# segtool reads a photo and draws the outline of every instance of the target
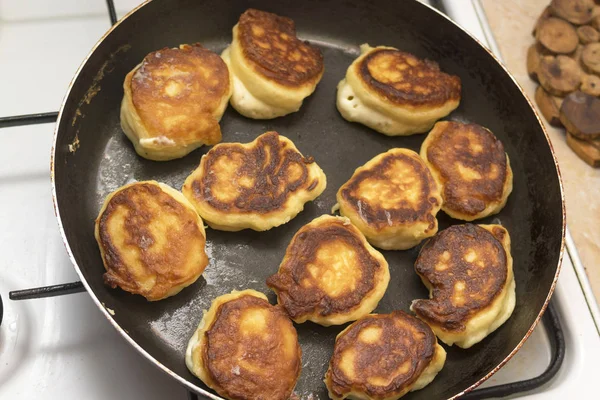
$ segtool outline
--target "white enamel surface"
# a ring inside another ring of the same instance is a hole
[[[25,288],[75,281],[77,276],[68,258],[60,236],[52,207],[49,167],[54,124],[0,129],[0,203],[0,290],[5,310],[3,323],[0,327],[0,399],[99,399],[186,399],[186,390],[144,359],[117,333],[85,293],[55,298],[15,302],[8,300],[8,291]],[[56,2],[44,0],[16,1],[0,0],[0,116],[41,112],[57,111],[73,74],[96,41],[110,27],[105,0],[73,0]],[[119,14],[135,5],[132,1],[116,1]]]
[[[0,259],[0,291],[5,307],[5,317],[0,329],[0,399],[147,399],[186,398],[185,390],[142,357],[117,333],[85,293],[53,298],[15,302],[8,300],[7,291],[26,288],[75,281],[77,277],[67,255],[59,234],[52,206],[49,176],[50,150],[54,123],[38,126],[1,129],[0,164],[0,244],[3,255]],[[24,142],[29,144],[24,152],[14,150],[23,147]]]
[[[0,329],[0,399],[149,399],[186,399],[185,390],[137,353],[113,328],[85,293],[47,299],[11,302],[7,291],[78,280],[60,238],[52,207],[49,173],[50,151],[54,124],[0,129],[0,203],[0,293],[5,304],[5,317]],[[58,110],[68,84],[84,56],[109,26],[105,0],[66,0],[58,2],[43,0],[16,1],[0,0],[0,116]],[[555,380],[529,397],[541,400],[572,397],[585,398],[589,390],[595,389],[596,363],[600,356],[600,341],[579,282],[567,252],[554,299],[562,315],[567,344],[565,363]],[[545,368],[550,358],[544,328],[537,328],[519,353],[484,386],[536,376]],[[116,0],[119,15],[138,4],[136,0]],[[464,9],[452,15],[475,16],[468,0],[456,0]],[[471,22],[459,21],[468,26],[478,20],[471,18]],[[457,10],[448,2],[448,11]]]

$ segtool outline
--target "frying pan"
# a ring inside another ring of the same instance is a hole
[[[344,121],[335,108],[336,85],[359,52],[359,44],[389,45],[438,62],[443,70],[461,77],[463,87],[461,105],[448,119],[474,122],[487,127],[503,142],[514,172],[514,189],[505,208],[499,214],[477,222],[503,224],[511,234],[518,303],[511,318],[493,334],[468,350],[449,347],[446,365],[433,382],[424,389],[407,395],[407,399],[450,398],[471,390],[497,371],[522,345],[542,315],[556,283],[563,249],[565,223],[563,196],[557,165],[547,136],[536,113],[512,77],[484,47],[440,13],[415,1],[368,1],[347,0],[321,1],[155,0],[139,7],[114,26],[97,44],[78,71],[68,91],[58,119],[51,168],[56,213],[68,253],[90,296],[123,337],[149,360],[190,389],[212,399],[219,398],[188,371],[184,362],[184,348],[212,299],[234,289],[252,288],[267,293],[273,304],[276,296],[266,287],[265,279],[276,271],[291,237],[300,227],[321,214],[330,213],[338,187],[348,179],[356,167],[394,146],[418,150],[425,136],[387,137],[361,125]],[[197,166],[206,146],[181,159],[167,162],[154,162],[138,157],[119,126],[119,106],[123,95],[122,84],[125,75],[151,51],[184,43],[198,42],[218,53],[231,41],[231,29],[243,11],[252,7],[291,17],[296,23],[299,37],[321,48],[325,59],[325,74],[315,93],[306,100],[299,112],[272,120],[249,120],[229,108],[221,121],[224,142],[248,142],[267,130],[275,130],[291,139],[304,154],[313,156],[328,176],[327,190],[291,222],[266,232],[243,231],[234,233],[207,230],[207,252],[211,261],[201,279],[175,296],[156,303],[106,286],[102,283],[103,265],[93,234],[94,220],[107,194],[132,180],[155,179],[180,189],[186,176]],[[295,392],[302,398],[328,398],[322,381],[336,336],[345,326],[325,328],[311,323],[296,325],[303,351],[303,369]],[[383,252],[391,267],[390,286],[375,312],[384,313],[397,309],[408,310],[411,300],[426,297],[427,292],[412,268],[419,249]],[[440,229],[459,222],[439,213]]]

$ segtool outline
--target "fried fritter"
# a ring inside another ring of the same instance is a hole
[[[293,391],[301,370],[301,352],[296,331],[284,310],[279,307],[269,304],[265,295],[253,290],[245,290],[221,296],[214,300],[190,340],[186,352],[186,364],[189,370],[220,395],[228,399],[259,400],[269,399],[276,400],[287,400]]]
[[[393,400],[401,397],[410,391],[421,389],[431,382],[443,367],[446,357],[446,352],[437,342],[436,338],[430,327],[418,319],[401,311],[395,311],[390,314],[372,314],[362,318],[349,326],[337,336],[333,355],[324,379],[330,395],[333,400],[340,400],[345,398],[379,400]]]
[[[442,189],[443,203],[441,209],[453,218],[471,221],[497,213],[504,207],[512,189],[513,174],[508,157],[501,142],[488,129],[476,124],[467,124],[451,121],[445,121],[437,123],[422,144],[420,154]]]
[[[430,299],[413,301],[411,309],[417,316],[430,325],[440,340],[449,345],[455,344],[463,348],[468,348],[479,342],[503,324],[511,315],[515,306],[515,283],[513,273],[513,263],[510,251],[510,238],[506,229],[499,225],[478,225],[467,224],[452,226],[440,232],[422,247],[414,268],[430,291]]]
[[[237,231],[248,228],[258,231],[263,231],[286,223],[297,215],[303,209],[306,202],[313,200],[323,192],[326,186],[326,176],[313,159],[304,157],[290,140],[274,131],[262,134],[250,143],[225,143],[217,145],[202,157],[199,167],[187,178],[182,190],[184,194],[211,228],[228,231]]]
[[[379,46],[374,48],[365,43],[361,48],[361,55],[349,66],[345,78],[338,84],[337,107],[342,116],[347,120],[363,124],[381,133],[392,136],[407,135],[424,132],[430,129],[437,120],[447,115],[459,105],[461,94],[461,85],[460,78],[442,72],[437,63],[429,60],[422,60],[413,55],[391,47]]]
[[[118,286],[126,291],[142,295],[151,301],[160,300],[176,294],[197,280],[209,263],[205,250],[205,233],[202,220],[182,194],[168,186],[154,181],[135,182],[122,187],[107,197],[95,223],[95,235],[105,267],[104,282],[114,288]]]
[[[233,40],[230,46],[222,53],[222,57],[229,66],[233,74],[234,88],[230,103],[241,114],[252,119],[270,119],[298,111],[304,99],[314,91],[324,72],[323,57],[319,49],[297,38],[294,23],[291,19],[255,9],[249,9],[241,15],[238,23],[233,27]]]
[[[390,277],[387,263],[384,257],[368,243],[363,234],[353,226],[348,218],[324,215],[315,219],[300,229],[294,236],[286,251],[284,258],[277,273],[268,278],[267,285],[277,293],[278,301],[297,324],[309,320],[325,326],[342,324],[359,318],[373,311],[386,291]]]
[[[124,132],[133,144],[137,153],[144,158],[157,161],[169,160],[182,157],[202,145],[212,145],[221,141],[221,132],[219,122],[224,112],[232,92],[232,84],[227,66],[219,56],[198,44],[190,45],[184,44],[176,48],[166,48],[151,53],[126,76],[124,83],[124,96],[121,106],[121,125]]]
[[[357,169],[349,180],[338,190],[337,197],[341,215],[348,217],[355,226],[366,236],[370,243],[377,247],[388,250],[401,250],[410,248],[418,244],[425,238],[432,236],[437,232],[438,226],[436,215],[440,208],[442,201],[439,188],[426,165],[416,153],[408,149],[394,148],[375,157]]]

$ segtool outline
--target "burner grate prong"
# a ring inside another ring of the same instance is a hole
[[[77,282],[41,287],[27,289],[14,291],[9,292],[9,298],[12,300],[25,300],[59,296],[68,294],[85,292],[86,290],[82,282],[78,281]]]
[[[117,17],[114,2],[113,0],[106,0],[108,9],[109,17],[110,17],[111,25],[114,25],[117,21]]]
[[[59,112],[47,112],[45,113],[39,113],[23,115],[0,117],[0,129],[4,128],[37,124],[50,123],[56,122]],[[117,16],[115,6],[113,0],[106,0],[111,25],[114,25],[117,21]]]
[[[56,122],[58,116],[58,112],[48,112],[46,113],[39,113],[23,115],[12,116],[4,117],[0,117],[0,128],[4,128],[36,124],[51,123]]]

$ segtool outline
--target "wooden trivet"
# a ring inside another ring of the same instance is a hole
[[[527,51],[527,70],[530,77],[540,84],[535,93],[535,100],[544,118],[553,126],[565,127],[567,131],[567,144],[584,161],[594,167],[600,167],[600,4],[600,0],[552,0],[537,20],[532,33],[537,41]]]

